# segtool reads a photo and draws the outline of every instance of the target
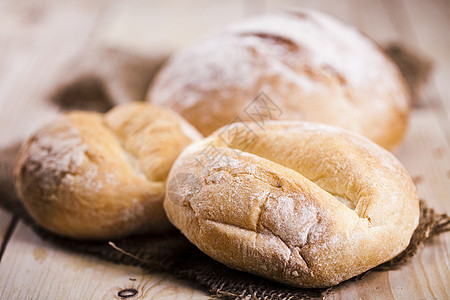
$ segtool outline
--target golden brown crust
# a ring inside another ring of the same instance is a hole
[[[57,233],[71,237],[89,239],[100,239],[115,238],[131,234],[146,232],[161,232],[171,228],[163,210],[162,203],[165,190],[165,181],[172,164],[182,149],[195,140],[199,139],[201,135],[184,130],[190,126],[175,114],[164,109],[142,103],[132,103],[116,107],[104,115],[92,112],[70,112],[38,131],[25,143],[20,152],[15,167],[15,178],[17,189],[25,206],[32,217],[42,226]]]
[[[392,258],[406,248],[414,230],[418,223],[419,211],[417,194],[411,178],[402,166],[390,153],[361,136],[333,127],[306,122],[276,121],[262,124],[252,123],[240,123],[220,129],[210,137],[186,148],[175,162],[169,175],[164,207],[170,220],[192,242],[211,257],[234,268],[250,272],[298,287],[324,287],[334,285],[376,266]]]
[[[360,133],[387,149],[391,149],[401,141],[406,131],[409,115],[410,97],[403,78],[397,68],[372,41],[356,30],[318,12],[303,10],[298,13],[288,12],[271,13],[246,21],[185,49],[174,55],[158,73],[149,89],[147,98],[153,103],[171,108],[185,118],[206,136],[218,128],[234,121],[255,121],[248,112],[253,100],[263,91],[278,107],[282,114],[273,113],[270,119],[303,120],[334,125]]]

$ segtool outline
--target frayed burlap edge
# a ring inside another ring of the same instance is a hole
[[[165,272],[179,279],[184,279],[202,286],[212,295],[219,298],[244,299],[256,298],[269,299],[301,299],[322,298],[335,288],[311,290],[292,288],[260,277],[231,269],[213,260],[201,252],[180,234],[175,234],[155,236],[138,236],[112,241],[78,241],[56,235],[38,226],[28,215],[14,192],[12,173],[12,165],[20,142],[1,151],[0,160],[0,204],[33,228],[36,233],[43,239],[66,250],[92,255],[107,261],[121,264],[138,266],[149,272]],[[426,206],[425,202],[421,200],[420,205],[421,212],[419,224],[413,235],[409,246],[401,253],[391,260],[349,280],[354,281],[359,280],[371,272],[393,270],[407,263],[425,241],[446,231],[450,231],[450,217],[446,214],[438,214],[433,209]]]
[[[433,62],[428,58],[422,54],[410,48],[403,44],[391,43],[384,46],[383,49],[387,56],[396,64],[403,76],[411,93],[412,106],[416,108],[421,107],[425,105],[424,88],[426,85],[433,69]]]
[[[299,289],[283,285],[258,276],[231,269],[217,262],[205,255],[180,234],[175,234],[155,236],[136,236],[113,241],[84,241],[74,240],[56,235],[37,225],[26,213],[21,205],[17,203],[8,207],[14,214],[24,220],[41,238],[69,251],[93,255],[107,261],[127,265],[138,266],[148,272],[163,272],[171,274],[174,278],[188,280],[206,288],[213,297],[229,299],[303,299],[322,298],[334,289]],[[426,241],[444,232],[450,231],[450,217],[446,214],[438,214],[433,209],[426,206],[425,202],[421,200],[420,205],[421,212],[419,224],[412,237],[409,246],[395,258],[349,280],[350,282],[360,280],[372,272],[387,271],[397,269],[409,261],[417,252],[420,246]]]

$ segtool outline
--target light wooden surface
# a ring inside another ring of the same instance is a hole
[[[395,153],[416,180],[420,197],[426,199],[427,203],[441,212],[450,212],[450,2],[445,0],[424,1],[420,0],[268,1],[209,1],[205,0],[185,1],[146,1],[142,0],[122,1],[30,1],[0,0],[0,148],[22,138],[57,115],[58,110],[46,101],[52,85],[70,60],[82,51],[98,45],[157,52],[172,51],[206,34],[217,30],[229,23],[260,12],[299,6],[318,8],[356,26],[381,44],[394,41],[404,43],[420,51],[434,61],[434,73],[424,93],[424,106],[414,109],[406,141]],[[13,223],[13,216],[0,208],[0,241],[11,228],[11,234],[0,262],[0,299],[120,299],[118,291],[128,288],[137,288],[137,296],[127,299],[196,299],[207,298],[207,294],[188,283],[174,280],[163,274],[144,274],[140,269],[112,264],[84,255],[68,253],[40,239],[23,222]],[[399,270],[372,274],[357,283],[346,283],[336,288],[328,297],[335,299],[450,299],[450,233],[435,239],[419,252],[410,263]]]

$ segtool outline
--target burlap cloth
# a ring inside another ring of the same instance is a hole
[[[24,221],[42,238],[70,251],[91,254],[107,261],[140,267],[149,272],[166,272],[177,278],[192,281],[206,289],[211,295],[222,298],[249,299],[255,298],[270,299],[299,299],[322,298],[334,288],[325,289],[307,290],[285,286],[260,277],[231,269],[211,259],[191,244],[179,233],[157,236],[136,236],[113,241],[76,241],[53,234],[38,226],[28,215],[18,200],[13,188],[12,167],[19,143],[0,150],[0,204],[5,208]],[[99,49],[95,49],[89,53],[76,59],[74,63],[66,68],[71,71],[57,83],[48,98],[63,109],[88,109],[104,111],[115,104],[137,99],[143,99],[148,85],[153,75],[163,61],[164,57],[143,57],[118,51]],[[407,249],[393,259],[349,280],[355,282],[371,272],[393,270],[405,264],[417,251],[423,243],[434,236],[450,230],[450,217],[446,214],[438,214],[421,200],[421,211],[420,222]],[[386,48],[386,52],[397,62],[404,73],[412,91],[415,105],[420,104],[421,83],[425,82],[431,69],[429,61],[404,48],[394,45]]]

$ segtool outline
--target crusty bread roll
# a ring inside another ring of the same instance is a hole
[[[352,132],[326,125],[296,121],[271,121],[263,125],[255,123],[235,123],[219,130],[211,136],[186,148],[175,162],[169,174],[164,207],[170,220],[188,239],[209,256],[231,267],[263,276],[290,285],[307,288],[316,288],[332,286],[374,267],[394,257],[406,248],[419,219],[419,206],[415,187],[409,175],[394,156],[369,140]]]
[[[22,147],[15,166],[15,183],[21,199],[29,214],[42,226],[56,233],[70,237],[86,239],[111,239],[142,232],[162,232],[172,227],[165,216],[162,205],[165,189],[165,182],[171,166],[183,148],[192,142],[201,138],[200,134],[189,124],[173,112],[143,103],[132,103],[115,107],[105,114],[90,112],[70,112],[35,133]]]
[[[409,115],[410,99],[407,88],[400,72],[377,45],[355,29],[319,12],[308,10],[291,12],[280,12],[263,15],[233,26],[221,33],[194,44],[175,54],[157,74],[149,90],[147,97],[152,103],[168,107],[182,115],[202,133],[208,135],[218,128],[234,121],[256,121],[263,116],[268,119],[303,120],[329,124],[345,128],[360,133],[389,150],[400,142],[405,132]],[[267,98],[260,99],[263,91]],[[263,108],[269,102],[269,108]]]

